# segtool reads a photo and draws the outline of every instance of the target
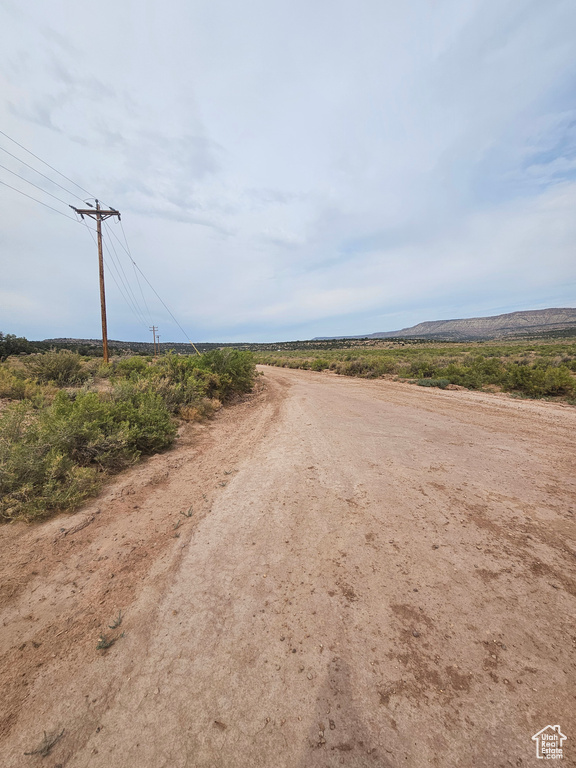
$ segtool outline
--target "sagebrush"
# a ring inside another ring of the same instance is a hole
[[[145,358],[121,359],[108,366],[99,365],[68,352],[35,353],[12,366],[9,361],[0,365],[0,397],[13,401],[0,415],[0,521],[39,519],[55,512],[74,509],[97,491],[105,477],[134,463],[141,456],[164,450],[172,444],[177,432],[176,415],[188,420],[204,418],[236,394],[250,391],[256,375],[251,353],[220,349],[197,357],[165,356],[155,363]]]

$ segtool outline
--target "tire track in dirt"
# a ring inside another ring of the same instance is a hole
[[[6,766],[199,766],[469,766],[523,765],[535,758],[531,735],[552,721],[576,735],[574,696],[575,477],[573,443],[576,409],[467,392],[431,391],[390,382],[357,380],[310,372],[265,369],[266,389],[219,416],[212,425],[187,431],[177,448],[126,473],[79,516],[0,530],[2,541],[3,624],[0,639],[5,697],[3,744]],[[94,650],[98,633],[122,608],[124,636],[106,652]],[[22,756],[39,744],[44,730],[55,733],[66,730],[48,758]],[[76,533],[63,534],[93,515],[95,519]],[[181,516],[192,505],[193,517]]]

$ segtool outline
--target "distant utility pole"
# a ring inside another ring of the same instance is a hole
[[[156,359],[157,354],[156,351],[156,333],[158,329],[157,327],[153,325],[149,329],[153,334],[153,338],[154,358]]]
[[[86,215],[96,220],[97,224],[97,240],[98,246],[99,268],[100,295],[102,327],[103,351],[104,362],[108,364],[109,360],[105,296],[104,273],[104,268],[102,246],[102,239],[101,222],[108,218],[117,216],[120,221],[120,212],[114,209],[106,210],[101,209],[99,202],[96,198],[96,208],[84,209],[80,209],[70,206],[74,210],[83,218]]]

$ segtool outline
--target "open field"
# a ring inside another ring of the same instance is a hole
[[[574,613],[576,606],[576,469],[573,447],[576,409],[565,404],[514,399],[501,395],[411,387],[389,380],[369,380],[265,367],[257,392],[206,424],[186,424],[174,449],[126,470],[76,516],[60,516],[32,526],[20,522],[0,527],[2,621],[0,625],[0,751],[5,768],[63,765],[70,768],[166,766],[184,768],[448,767],[502,768],[535,764],[533,733],[558,722],[567,736],[565,764],[570,764],[576,730]]]
[[[496,344],[487,342],[461,343],[409,341],[380,341],[336,342],[294,343],[269,351],[256,353],[256,359],[261,364],[318,371],[331,370],[338,374],[371,378],[386,376],[412,380],[423,386],[438,386],[442,388],[452,385],[478,390],[504,391],[523,396],[560,398],[576,404],[576,342],[553,339],[547,342],[513,341]]]

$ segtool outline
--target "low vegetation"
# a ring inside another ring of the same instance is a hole
[[[171,445],[176,435],[178,419],[197,420],[211,415],[225,402],[252,389],[255,372],[252,354],[225,348],[197,356],[164,355],[157,362],[141,357],[120,358],[107,366],[65,350],[8,357],[0,366],[0,394],[5,406],[0,413],[0,521],[31,520],[45,517],[57,511],[72,510],[96,492],[107,476],[136,462],[139,458],[165,449]]]
[[[347,347],[336,349],[331,346],[313,352],[309,349],[279,350],[275,353],[257,354],[257,363],[318,371],[329,370],[341,375],[375,378],[386,376],[412,381],[422,386],[434,386],[442,388],[455,385],[475,390],[493,389],[531,398],[562,398],[573,403],[576,398],[576,342],[552,340],[546,343],[535,343],[531,341],[496,344],[478,342],[473,344],[440,342],[423,344],[382,342],[380,347]]]

